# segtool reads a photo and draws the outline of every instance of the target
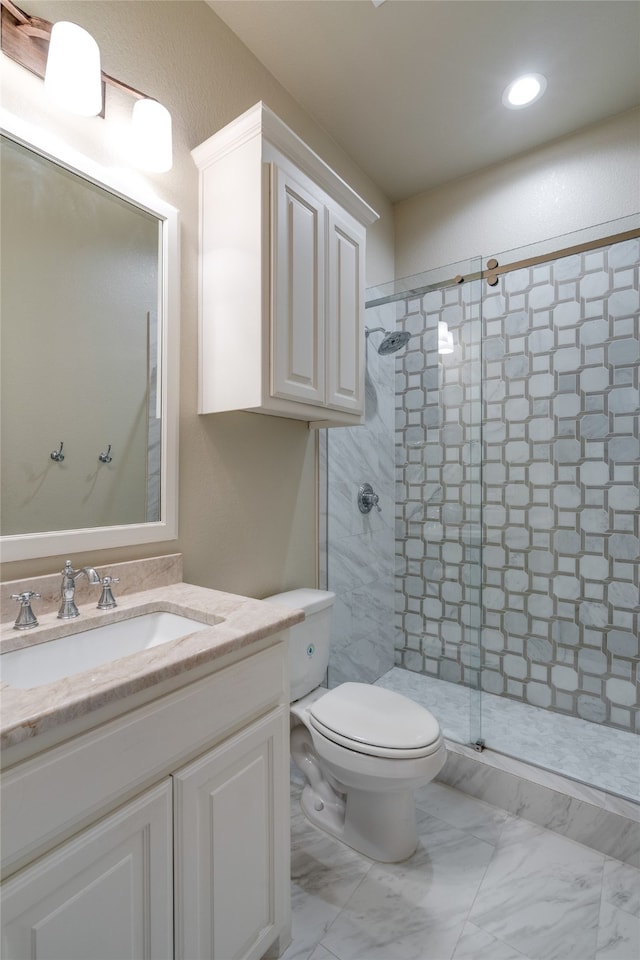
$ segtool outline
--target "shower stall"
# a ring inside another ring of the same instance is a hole
[[[325,512],[322,579],[336,595],[333,651],[329,671],[329,685],[349,680],[371,681],[402,692],[432,709],[449,740],[497,751],[622,796],[639,799],[640,728],[638,694],[640,615],[640,231],[637,217],[580,235],[448,266],[367,291],[367,417],[364,426],[326,432],[321,446]],[[358,490],[369,482],[366,513],[358,508]]]

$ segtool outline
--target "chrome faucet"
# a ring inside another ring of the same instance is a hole
[[[74,599],[76,582],[77,578],[84,574],[87,576],[89,583],[93,584],[97,584],[101,582],[101,578],[95,569],[89,566],[81,568],[80,570],[74,570],[70,561],[68,559],[62,572],[61,593],[62,602],[58,614],[58,618],[63,619],[74,619],[80,615]]]

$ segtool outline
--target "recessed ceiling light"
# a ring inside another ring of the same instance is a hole
[[[529,74],[520,77],[507,86],[503,94],[502,101],[505,106],[511,109],[518,109],[530,105],[541,97],[545,91],[546,87],[546,78],[540,74]]]

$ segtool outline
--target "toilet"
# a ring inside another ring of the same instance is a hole
[[[305,611],[305,621],[290,628],[291,734],[291,757],[306,781],[300,804],[306,816],[314,824],[370,858],[384,862],[398,862],[411,856],[418,844],[414,791],[434,779],[445,762],[446,750],[438,722],[429,711],[400,694],[367,683],[346,682],[328,691],[323,685],[328,664],[334,594],[325,590],[297,589],[266,598],[266,602]]]

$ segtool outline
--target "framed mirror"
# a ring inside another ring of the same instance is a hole
[[[0,296],[0,494],[0,548],[4,562],[177,538],[177,444],[179,353],[178,279],[178,212],[139,185],[133,188],[120,177],[59,144],[50,143],[41,132],[0,111],[0,239],[2,255],[2,286]]]

